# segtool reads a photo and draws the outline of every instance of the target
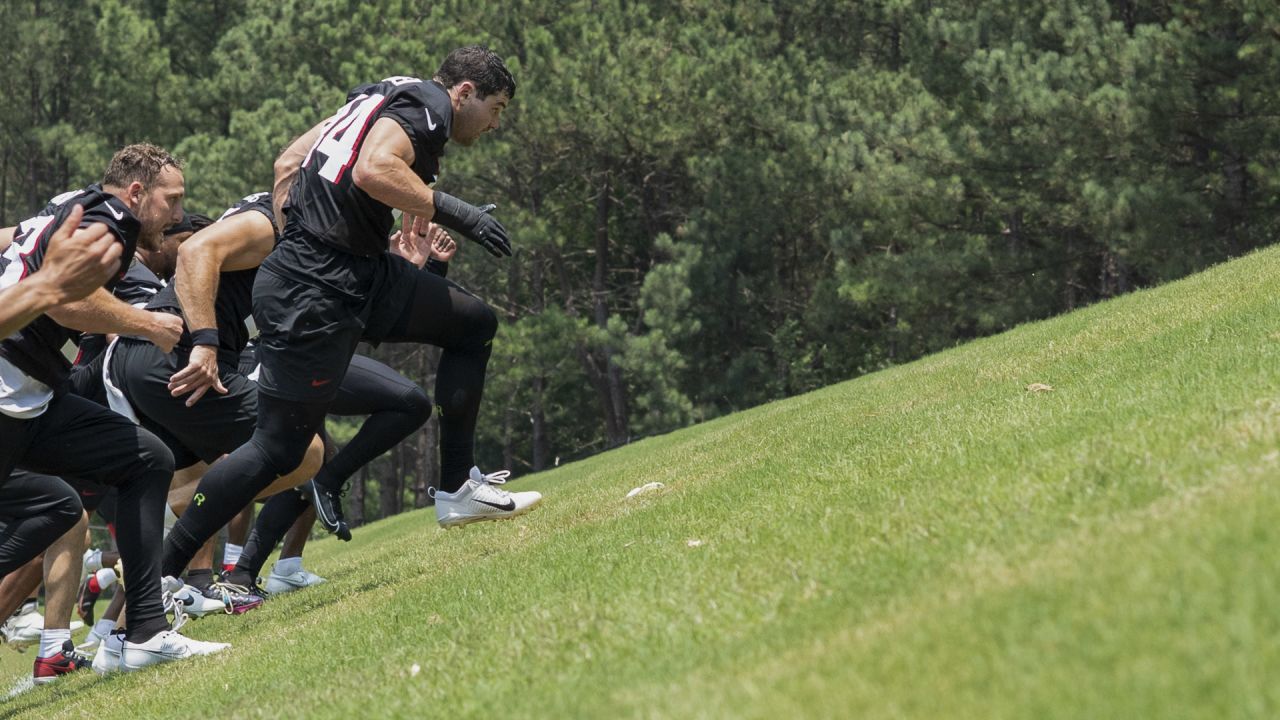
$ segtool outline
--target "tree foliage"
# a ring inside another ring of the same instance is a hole
[[[451,275],[490,302],[502,317],[480,429],[481,461],[527,471],[829,383],[1190,272],[1272,241],[1280,182],[1280,5],[1252,0],[1135,3],[1130,0],[1054,0],[966,2],[801,0],[787,3],[581,1],[491,3],[329,0],[250,3],[240,0],[20,0],[0,5],[7,41],[0,50],[0,221],[11,225],[57,192],[96,179],[114,147],[143,139],[170,146],[186,158],[190,205],[208,213],[268,184],[276,152],[336,107],[354,84],[395,74],[428,76],[451,48],[475,41],[504,54],[520,86],[503,128],[471,148],[450,148],[440,186],[476,202],[496,202],[519,251],[502,264],[466,246]],[[383,461],[368,477],[417,500],[431,446],[415,439]],[[431,365],[412,349],[387,347],[376,352],[431,388]]]

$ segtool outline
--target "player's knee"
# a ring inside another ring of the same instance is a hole
[[[137,474],[148,478],[167,487],[174,476],[175,460],[172,451],[157,436],[145,431],[141,431],[138,438],[139,442],[139,450],[137,457],[140,467]]]
[[[84,517],[84,511],[79,495],[75,490],[64,484],[56,490],[48,505],[47,516],[55,523],[62,533],[69,531]]]
[[[431,400],[422,388],[415,386],[401,397],[403,412],[410,417],[416,426],[424,423],[430,418],[433,408]]]
[[[481,304],[481,311],[477,313],[476,324],[476,332],[478,337],[486,344],[493,340],[496,335],[498,327],[498,320],[496,312],[486,304]]]

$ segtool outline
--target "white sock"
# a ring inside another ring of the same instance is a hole
[[[232,566],[236,565],[242,554],[243,550],[242,546],[227,542],[224,547],[223,560],[223,564]]]
[[[93,629],[93,633],[103,638],[107,637],[114,629],[116,624],[116,621],[112,619],[103,619],[96,622]]]
[[[178,516],[174,512],[170,506],[166,503],[165,508],[163,524],[163,527],[167,530],[173,527],[178,520]]]
[[[274,568],[275,572],[280,575],[285,576],[295,573],[302,570],[302,561],[301,557],[293,557],[291,558],[282,558],[277,561]]]
[[[107,636],[103,643],[104,648],[109,647],[117,653],[123,652],[123,641],[124,635],[112,633]]]
[[[48,658],[53,657],[62,651],[64,642],[71,639],[71,633],[70,629],[43,629],[41,633],[39,657],[44,658]]]

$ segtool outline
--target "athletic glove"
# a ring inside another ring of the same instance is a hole
[[[435,191],[433,195],[435,209],[434,222],[456,231],[481,245],[495,257],[511,256],[512,252],[507,231],[500,222],[488,213],[497,207],[490,204],[479,208],[443,192]]]

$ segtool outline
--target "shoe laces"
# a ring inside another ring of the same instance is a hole
[[[484,484],[480,487],[487,488],[491,493],[504,500],[510,496],[510,492],[495,486],[507,483],[507,479],[511,474],[509,470],[501,470],[493,473],[485,474],[482,478]]]
[[[165,591],[162,596],[165,611],[172,612],[174,617],[171,627],[175,631],[185,625],[188,620],[188,616],[185,610],[183,602],[179,600],[169,591]]]

